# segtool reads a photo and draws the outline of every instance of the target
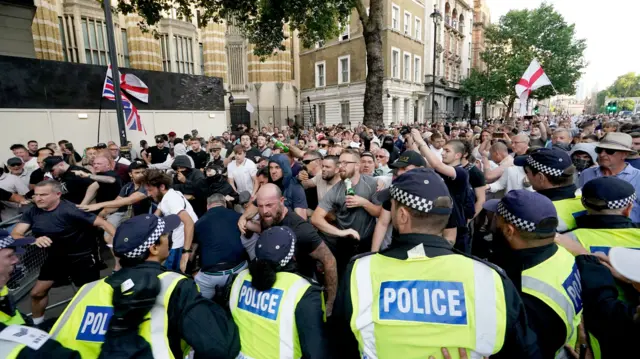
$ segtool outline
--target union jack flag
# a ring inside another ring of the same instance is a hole
[[[143,132],[146,136],[146,131],[143,126],[140,116],[137,109],[129,99],[125,95],[122,91],[121,93],[121,98],[125,117],[126,121],[126,126],[128,130],[139,131]],[[113,82],[110,78],[106,77],[105,82],[103,88],[102,96],[112,101],[115,101],[115,94]]]

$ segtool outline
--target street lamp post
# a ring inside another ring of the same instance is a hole
[[[438,26],[442,18],[441,14],[437,8],[437,5],[434,5],[434,12],[429,16],[433,19],[434,25],[433,48],[433,55],[432,78],[432,105],[431,103],[432,111],[432,124],[435,120],[435,98],[436,76],[436,65],[437,57],[436,53],[437,49],[436,45],[437,43],[437,32]]]

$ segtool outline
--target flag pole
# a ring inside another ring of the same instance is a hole
[[[105,19],[108,45],[109,49],[110,61],[112,69],[112,78],[113,80],[117,120],[119,130],[120,148],[121,156],[130,160],[131,158],[127,144],[127,139],[124,115],[124,111],[122,103],[119,72],[118,68],[117,53],[115,42],[110,0],[103,0],[103,4],[105,15]]]
[[[102,100],[102,94],[101,94],[99,106],[99,110],[98,125],[97,136],[97,140],[96,144],[100,143],[99,136],[100,136],[101,118]],[[103,88],[104,90],[104,85]]]

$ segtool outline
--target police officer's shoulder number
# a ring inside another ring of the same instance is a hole
[[[39,329],[20,325],[9,325],[0,332],[0,340],[4,340],[22,344],[34,350],[39,350],[50,337],[48,333]]]

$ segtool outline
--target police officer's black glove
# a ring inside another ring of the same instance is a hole
[[[154,305],[161,286],[160,281],[155,275],[141,271],[122,269],[112,276],[109,281],[114,289],[112,304],[113,302],[114,313],[109,325],[109,331],[124,331],[137,329]]]

